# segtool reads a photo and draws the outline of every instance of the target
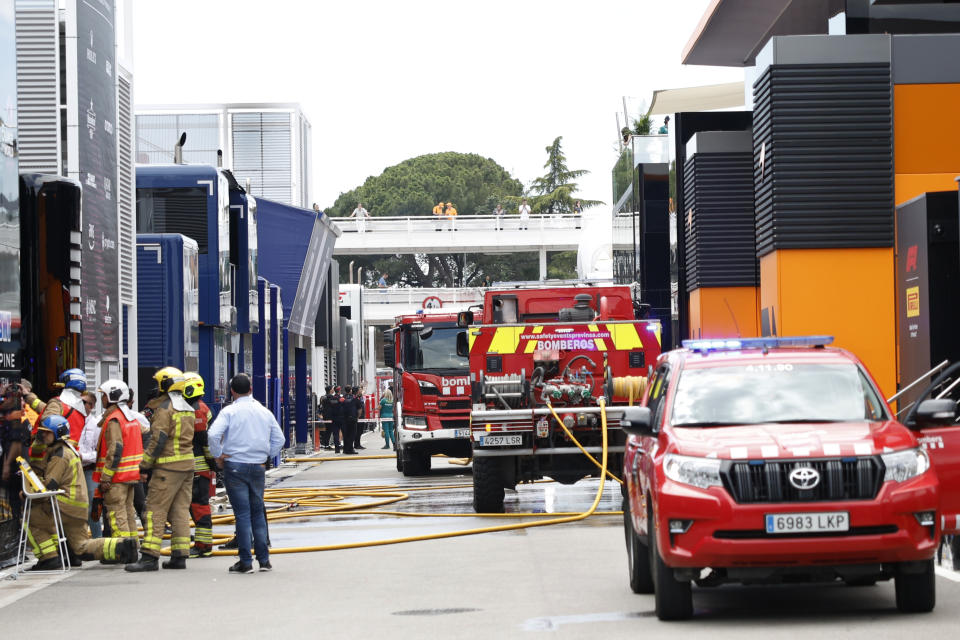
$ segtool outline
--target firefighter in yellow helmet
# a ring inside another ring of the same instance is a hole
[[[62,416],[53,415],[42,418],[38,428],[38,437],[44,445],[43,483],[48,490],[63,490],[62,494],[56,496],[68,545],[69,558],[59,557],[58,538],[50,504],[44,501],[31,511],[28,536],[38,561],[30,570],[39,571],[59,569],[64,564],[79,567],[83,559],[97,559],[131,561],[136,557],[136,543],[134,538],[105,538],[91,539],[87,521],[88,515],[88,495],[80,456],[69,440],[70,426],[68,420]]]
[[[182,395],[187,379],[176,369],[166,368],[156,374],[160,395],[148,403],[151,425],[149,441],[144,451],[141,470],[152,470],[144,510],[144,535],[139,562],[126,565],[126,571],[137,572],[158,570],[160,550],[166,521],[171,523],[171,559],[163,563],[163,569],[185,569],[190,546],[190,506],[194,469],[193,442],[195,415],[194,409]]]
[[[211,557],[213,552],[213,545],[211,511],[209,502],[211,495],[215,494],[216,470],[216,462],[211,455],[207,438],[207,429],[213,418],[212,412],[202,399],[205,392],[204,382],[201,376],[194,372],[188,372],[183,375],[186,379],[182,395],[195,410],[195,421],[193,445],[194,463],[194,474],[190,509],[192,518],[195,524],[194,541],[193,549],[190,553],[190,557]]]

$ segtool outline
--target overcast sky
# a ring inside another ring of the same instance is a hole
[[[407,158],[442,151],[469,152],[492,158],[525,184],[544,172],[545,147],[561,135],[570,167],[592,172],[581,181],[581,197],[611,203],[610,171],[616,159],[616,112],[622,112],[621,96],[629,96],[634,113],[653,90],[742,80],[740,69],[682,66],[679,56],[710,0],[608,0],[364,1],[326,2],[291,0],[168,0],[134,3],[135,100],[141,104],[212,102],[299,102],[313,127],[313,200],[325,206],[366,179]]]

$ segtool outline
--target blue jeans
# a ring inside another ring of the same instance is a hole
[[[93,483],[92,476],[95,468],[92,467],[83,469],[90,503],[88,507],[88,524],[91,531],[91,538],[102,538],[102,526],[99,520],[94,520],[89,518],[90,513],[95,490],[98,486]],[[111,532],[112,536],[116,537],[116,532]]]
[[[224,484],[235,516],[239,558],[242,563],[248,565],[252,564],[251,551],[251,532],[253,545],[257,560],[262,564],[269,561],[269,551],[267,545],[268,533],[263,499],[265,482],[265,469],[263,464],[238,463],[225,460],[223,474]]]

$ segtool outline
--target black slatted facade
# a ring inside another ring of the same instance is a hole
[[[684,210],[679,215],[684,226],[686,285],[687,292],[703,287],[734,287],[758,285],[758,270],[755,245],[754,190],[752,166],[752,155],[748,152],[730,153],[698,153],[687,159],[684,166]]]
[[[892,117],[892,93],[889,63],[857,64],[771,65],[754,84],[754,169],[757,255],[761,257],[777,249],[892,247],[894,243]]]

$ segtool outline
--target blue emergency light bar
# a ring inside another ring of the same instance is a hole
[[[682,347],[694,351],[704,352],[708,351],[758,349],[767,349],[789,347],[822,347],[830,344],[835,340],[833,336],[813,336],[773,337],[716,339],[704,339],[682,340]]]

